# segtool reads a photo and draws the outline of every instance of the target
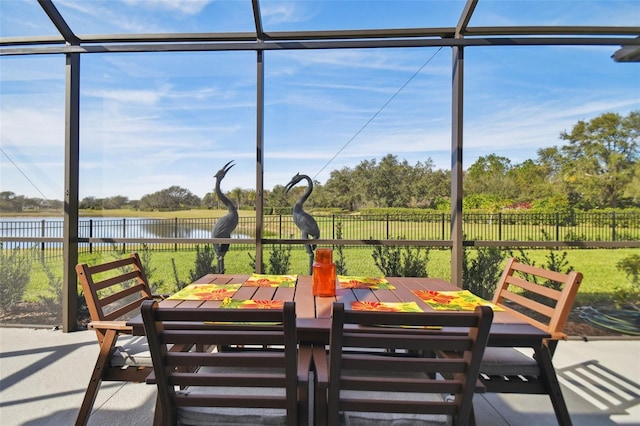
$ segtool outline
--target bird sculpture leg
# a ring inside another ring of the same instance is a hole
[[[309,275],[312,275],[313,271],[314,255],[314,250],[315,246],[310,244],[306,244],[305,247],[309,257]],[[301,234],[302,239],[308,239],[309,235],[303,232],[302,231],[302,236]]]
[[[226,273],[225,272],[225,266],[224,259],[224,255],[220,255],[218,256],[217,257],[217,273],[222,274]]]
[[[306,245],[307,253],[308,251],[309,261],[309,275],[312,275],[313,271],[314,256],[314,252],[312,246],[310,245]]]

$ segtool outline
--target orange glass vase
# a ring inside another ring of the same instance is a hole
[[[332,249],[326,248],[317,248],[315,262],[313,263],[312,280],[312,287],[313,295],[316,296],[328,297],[335,296],[336,284],[336,269],[335,264],[332,260]]]

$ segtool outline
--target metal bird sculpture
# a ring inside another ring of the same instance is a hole
[[[318,224],[312,216],[303,210],[303,205],[310,195],[313,190],[313,185],[311,177],[297,173],[285,187],[286,193],[290,190],[298,183],[303,180],[306,180],[309,185],[301,197],[295,202],[292,213],[294,222],[301,231],[301,239],[307,239],[310,237],[313,239],[318,239],[320,235]],[[314,252],[316,245],[314,244],[306,244],[306,250],[309,256],[309,274],[311,275],[313,270]]]
[[[233,160],[229,162],[215,174],[216,181],[215,188],[215,192],[218,198],[228,209],[228,213],[216,221],[212,232],[213,238],[230,238],[232,233],[238,225],[238,214],[237,209],[233,202],[226,196],[222,192],[220,188],[221,182],[228,172],[234,165]],[[224,257],[229,249],[229,244],[214,244],[214,249],[217,259],[217,273],[225,273]]]

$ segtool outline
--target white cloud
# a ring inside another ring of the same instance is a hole
[[[114,100],[122,104],[132,103],[150,105],[156,104],[163,96],[162,90],[91,90],[84,92],[85,95],[100,98],[104,100]]]
[[[0,139],[3,147],[8,146],[19,146],[23,148],[36,149],[40,150],[47,149],[59,148],[64,146],[64,115],[63,111],[51,109],[39,109],[23,107],[18,107],[14,108],[3,108],[0,113],[0,124],[1,128]]]
[[[124,3],[134,7],[142,7],[148,10],[159,9],[179,12],[186,15],[194,15],[199,13],[209,4],[213,2],[212,0],[124,0]]]
[[[280,2],[276,4],[273,4],[265,2],[261,3],[261,16],[267,26],[275,25],[285,23],[296,23],[306,21],[312,18],[313,14],[303,7],[304,3],[299,1],[297,2]]]

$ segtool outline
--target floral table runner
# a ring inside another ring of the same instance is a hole
[[[168,299],[189,300],[213,300],[217,301],[232,297],[241,286],[241,284],[190,284],[169,297]]]
[[[252,274],[246,281],[244,284],[245,286],[262,287],[295,287],[297,280],[297,275],[274,275],[256,274]]]
[[[351,301],[352,310],[365,311],[403,312],[424,312],[416,302],[381,302],[355,301]],[[435,330],[443,328],[439,326],[425,326],[403,325],[377,325],[381,327],[417,329],[431,329]]]
[[[367,301],[351,301],[351,306],[352,310],[365,311],[375,311],[398,312],[423,312],[423,310],[418,306],[416,302],[389,302]]]
[[[473,311],[476,306],[489,306],[495,311],[504,311],[504,309],[479,297],[467,290],[455,291],[441,291],[415,290],[412,292],[435,310],[466,311]]]
[[[372,289],[372,290],[385,289],[393,290],[396,287],[392,285],[385,278],[381,277],[351,276],[346,276],[338,275],[338,279],[340,287],[343,288]]]
[[[227,298],[222,301],[221,308],[234,309],[283,309],[284,305],[284,300],[254,300],[250,299],[244,300]]]

